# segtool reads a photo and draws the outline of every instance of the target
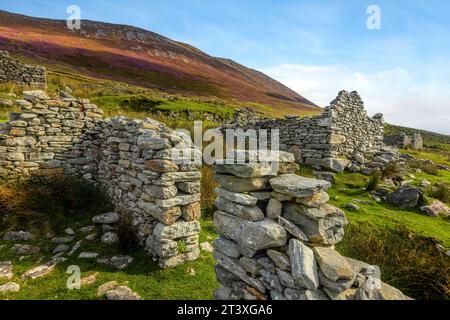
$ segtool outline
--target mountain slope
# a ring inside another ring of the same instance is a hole
[[[41,63],[49,67],[64,67],[79,73],[95,77],[115,80],[146,87],[160,89],[167,92],[210,97],[217,97],[239,103],[256,103],[281,108],[286,113],[318,112],[318,107],[292,90],[258,71],[247,68],[231,60],[212,57],[192,46],[172,40],[152,32],[129,26],[83,20],[81,31],[72,32],[67,29],[65,21],[36,18],[0,11],[0,49],[29,58],[37,63]]]

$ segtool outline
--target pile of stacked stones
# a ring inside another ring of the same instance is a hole
[[[0,83],[12,82],[23,85],[27,85],[39,87],[46,87],[46,71],[45,67],[39,66],[34,66],[26,65],[17,60],[10,57],[9,53],[5,51],[0,51]]]
[[[218,300],[238,299],[255,300],[312,300],[397,299],[409,299],[398,290],[382,282],[379,268],[365,263],[341,256],[333,247],[342,240],[344,235],[344,226],[348,223],[344,213],[339,209],[328,204],[329,197],[326,191],[331,186],[330,182],[295,175],[294,155],[279,153],[279,167],[263,161],[257,163],[227,164],[220,161],[214,166],[220,187],[216,191],[218,197],[216,202],[217,210],[214,215],[214,223],[220,236],[213,242],[216,276],[222,286],[213,293]]]
[[[42,90],[23,92],[24,100],[15,101],[23,112],[11,114],[10,122],[0,126],[0,174],[3,179],[11,180],[52,173],[64,173],[74,176],[81,177],[90,182],[102,185],[108,192],[118,212],[122,215],[131,214],[131,222],[137,229],[139,241],[163,268],[173,267],[189,260],[195,260],[199,254],[198,235],[201,226],[197,220],[200,216],[200,167],[201,153],[192,143],[190,137],[183,133],[175,131],[152,119],[136,120],[121,117],[103,120],[103,112],[87,100],[71,98],[51,98]]]

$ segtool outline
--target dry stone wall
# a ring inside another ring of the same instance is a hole
[[[215,271],[221,286],[213,295],[219,300],[395,300],[410,299],[397,290],[381,281],[381,273],[378,267],[342,256],[333,247],[344,238],[344,227],[348,222],[343,211],[327,203],[329,199],[327,191],[331,184],[326,181],[302,177],[295,174],[294,156],[286,153],[280,153],[278,170],[270,171],[271,165],[267,163],[227,164],[219,163],[215,166],[216,178],[220,185],[216,192],[218,196],[216,202],[217,210],[214,215],[214,223],[220,235],[213,243],[216,262]]]
[[[13,82],[21,85],[25,85],[39,87],[46,87],[46,71],[45,67],[39,66],[34,66],[28,65],[21,63],[19,60],[11,58],[8,52],[4,51],[0,51],[0,83]]]
[[[10,121],[0,126],[0,173],[2,178],[10,181],[37,174],[64,173],[82,177],[88,181],[102,185],[108,192],[118,211],[123,214],[132,214],[132,223],[138,228],[138,240],[158,262],[162,268],[169,268],[197,258],[199,254],[198,237],[200,225],[197,220],[200,216],[200,166],[194,162],[201,154],[184,135],[178,133],[156,121],[149,119],[143,121],[124,118],[103,119],[103,112],[87,100],[79,99],[52,99],[43,91],[24,91],[24,99],[16,102],[22,112],[11,114]]]
[[[378,114],[370,118],[364,108],[364,103],[357,92],[351,92],[341,91],[335,100],[331,102],[330,106],[326,107],[322,115],[301,118],[296,116],[289,116],[284,119],[269,119],[261,120],[249,117],[248,112],[244,112],[244,117],[236,117],[234,122],[223,128],[263,129],[278,129],[280,133],[280,149],[294,153],[298,162],[310,164],[314,164],[324,159],[345,157],[351,160],[362,155],[372,154],[383,145],[384,127],[383,115]]]

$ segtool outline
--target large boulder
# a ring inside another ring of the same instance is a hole
[[[424,203],[423,191],[417,188],[408,185],[404,185],[392,193],[388,195],[386,199],[388,203],[393,205],[402,209],[412,209]]]
[[[426,214],[430,216],[436,217],[441,215],[445,216],[449,216],[450,214],[450,208],[445,204],[440,201],[436,200],[429,205],[421,207],[421,211]]]
[[[295,174],[286,174],[270,179],[270,183],[274,191],[279,193],[301,198],[305,197],[309,197],[328,189],[331,187],[331,183],[327,181],[310,178],[302,177]]]
[[[333,171],[334,172],[340,173],[342,172],[351,165],[351,161],[346,159],[332,158],[317,159],[313,158],[307,158],[305,162],[305,164],[310,165],[317,168],[321,168]]]
[[[219,233],[237,242],[241,245],[245,247],[256,251],[259,250],[284,246],[287,241],[287,231],[279,225],[273,221],[268,219],[256,222],[251,222],[223,212],[217,211],[214,215],[214,223]]]

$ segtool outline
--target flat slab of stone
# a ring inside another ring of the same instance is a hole
[[[218,197],[215,202],[215,204],[218,210],[231,214],[243,219],[251,221],[262,221],[265,217],[263,211],[259,207],[255,206],[249,206],[236,203],[230,201],[222,197]]]
[[[346,259],[342,256],[335,250],[331,248],[327,247],[315,247],[313,249],[316,259],[323,274],[329,279],[333,281],[337,281],[341,279],[353,279],[356,275],[353,271],[351,267],[348,263]]]
[[[289,243],[288,255],[289,255],[291,263],[292,275],[296,283],[305,288],[314,290],[318,289],[319,285],[319,280],[317,264],[312,249],[307,246],[300,241],[293,239],[291,239]]]
[[[295,197],[308,197],[327,190],[331,187],[331,183],[327,181],[310,178],[303,177],[293,174],[286,174],[270,179],[270,184],[276,192],[288,195]]]
[[[3,240],[6,241],[17,241],[15,242],[22,241],[28,241],[34,239],[34,237],[30,232],[24,231],[8,231],[10,232],[6,232],[3,236]]]
[[[246,247],[253,250],[260,250],[283,246],[287,241],[287,232],[279,225],[273,221],[268,219],[256,222],[251,222],[223,212],[217,211],[214,215],[214,223],[219,233],[220,233]]]
[[[90,252],[81,252],[78,257],[80,259],[96,259],[99,255],[98,253]]]
[[[159,223],[155,228],[153,232],[153,236],[160,239],[174,240],[191,236],[198,234],[201,230],[200,222],[196,221],[191,221],[187,222],[183,221],[179,221],[169,226]]]
[[[99,258],[98,257],[97,262],[101,264],[105,264],[112,267],[117,269],[122,270],[129,266],[134,260],[131,256],[127,256],[121,255],[120,256],[104,257]]]
[[[22,280],[31,279],[36,279],[47,275],[53,271],[57,264],[66,260],[65,258],[59,258],[53,259],[45,264],[39,266],[31,269],[26,272],[21,276]]]
[[[217,164],[214,168],[216,172],[221,173],[226,173],[231,174],[238,177],[245,178],[256,178],[268,176],[276,176],[278,171],[279,167],[278,163],[243,163],[241,164]]]
[[[245,179],[230,175],[223,175],[215,174],[215,181],[223,188],[229,191],[234,192],[242,193],[249,192],[253,192],[270,190],[269,178],[253,178]]]
[[[235,203],[241,204],[244,205],[253,206],[257,204],[258,199],[254,196],[248,194],[233,192],[227,190],[222,188],[215,188],[215,193],[219,196]]]
[[[109,212],[109,213],[98,215],[92,218],[93,223],[100,224],[114,224],[118,222],[120,217],[119,216],[117,213],[113,212]]]

